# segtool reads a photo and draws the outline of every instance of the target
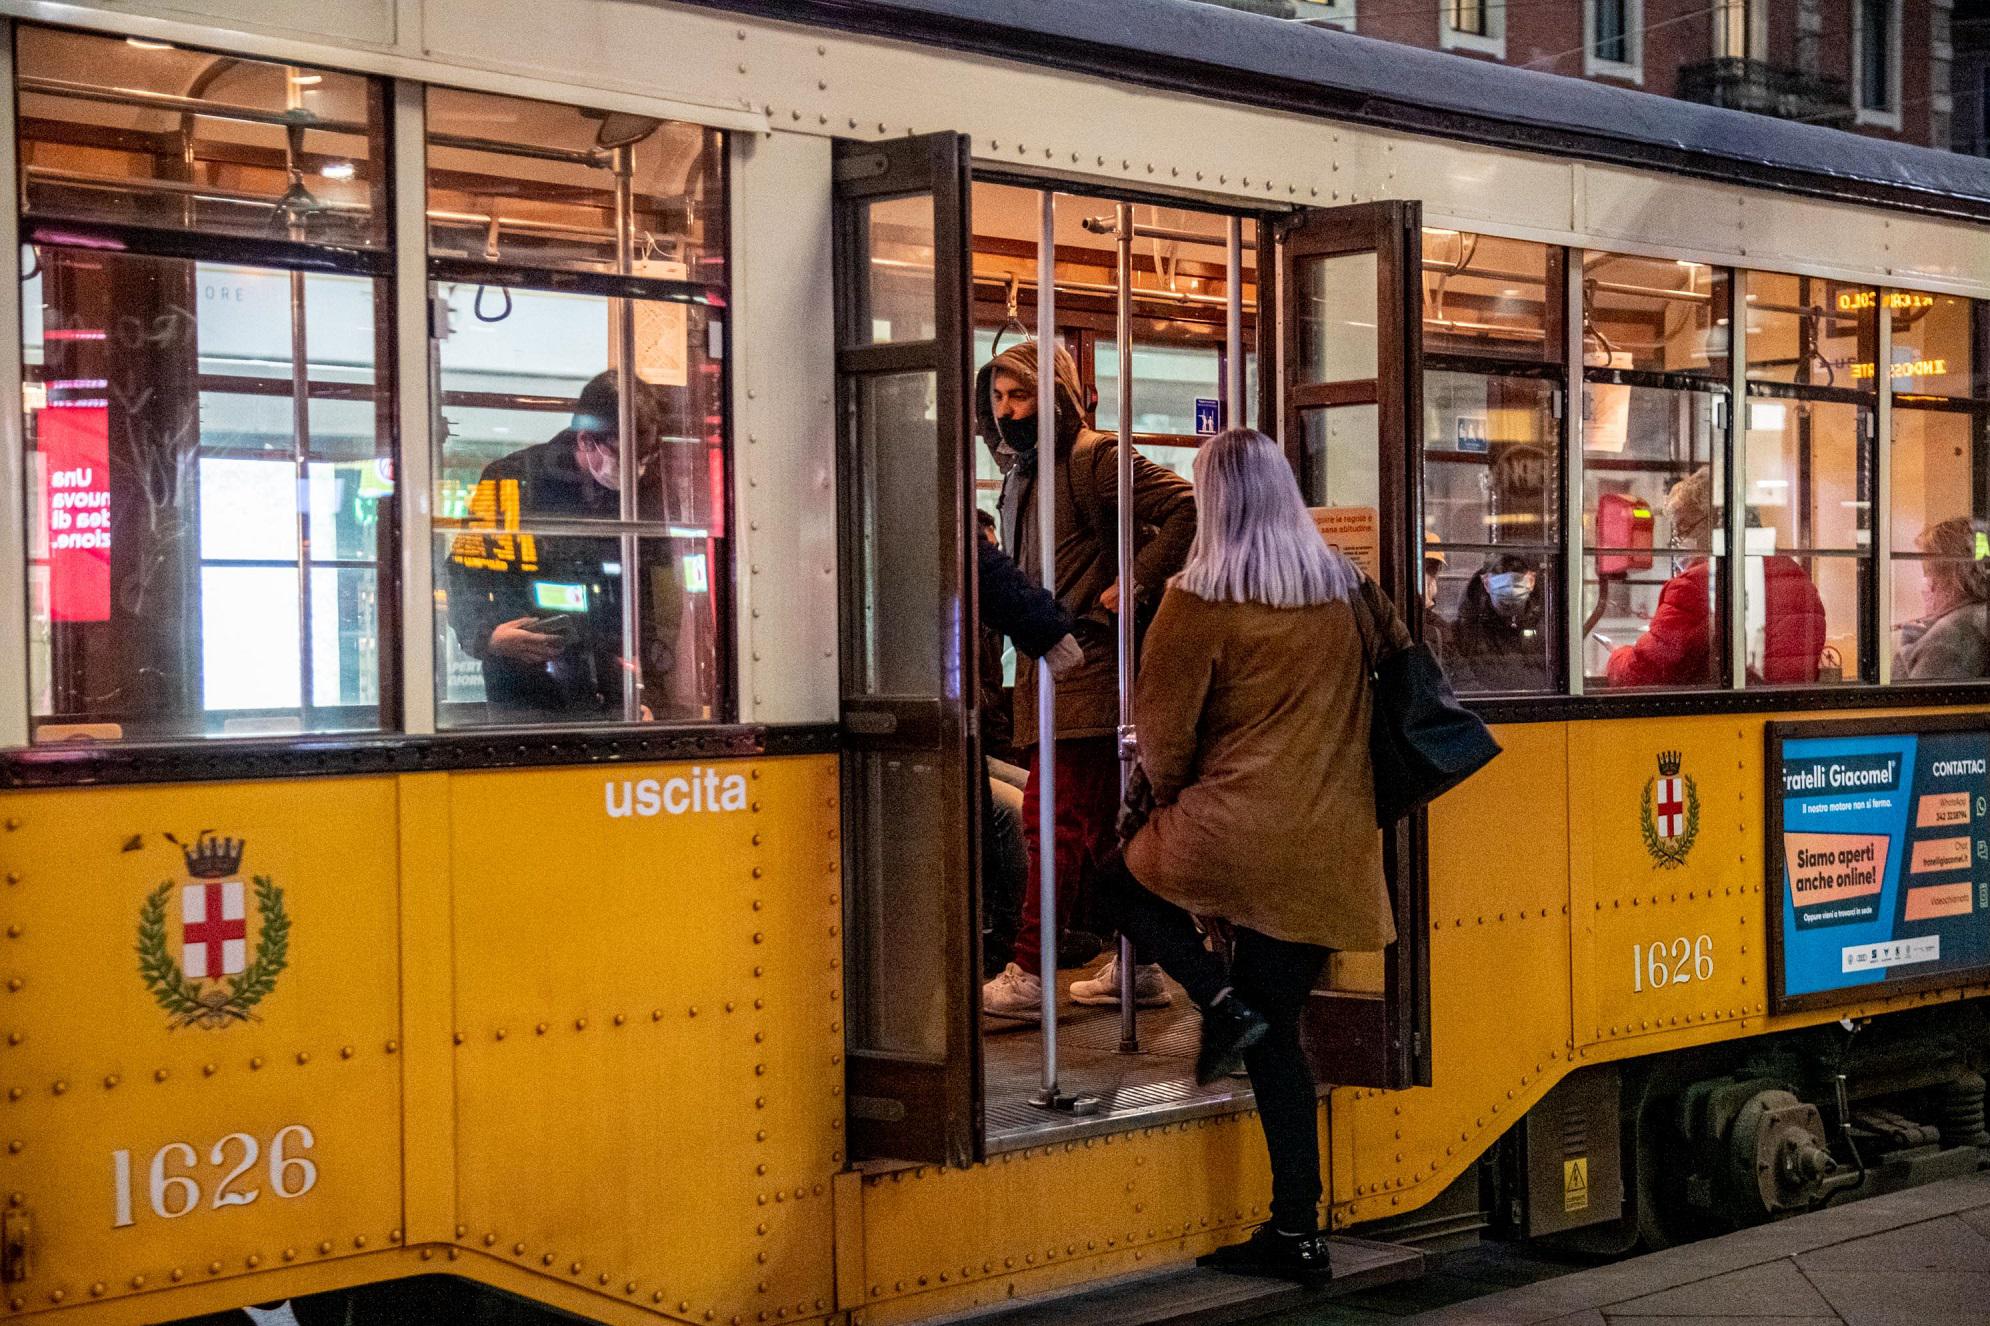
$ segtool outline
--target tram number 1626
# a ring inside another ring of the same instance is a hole
[[[1674,985],[1709,981],[1714,975],[1713,941],[1709,935],[1702,934],[1691,940],[1682,935],[1668,942],[1662,939],[1646,945],[1633,944],[1633,993],[1641,993]]]
[[[200,1162],[194,1146],[177,1140],[161,1146],[151,1157],[149,1167],[149,1206],[155,1217],[177,1220],[201,1206],[205,1195],[199,1181],[187,1172],[168,1172],[169,1166],[189,1170]],[[248,1133],[234,1132],[218,1140],[208,1152],[208,1164],[221,1174],[211,1193],[209,1204],[214,1209],[255,1203],[262,1191],[251,1174],[263,1152],[260,1142]],[[295,1123],[281,1129],[270,1139],[266,1164],[269,1190],[278,1198],[293,1199],[308,1193],[317,1183],[318,1170],[313,1160],[292,1152],[310,1150],[316,1142],[310,1127]],[[112,1152],[114,1187],[114,1229],[133,1225],[132,1164],[130,1151],[121,1149]]]

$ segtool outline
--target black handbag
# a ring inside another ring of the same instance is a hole
[[[1364,577],[1361,594],[1364,602],[1356,611],[1371,688],[1372,707],[1370,744],[1378,825],[1385,829],[1460,783],[1491,761],[1502,750],[1485,724],[1458,703],[1434,654],[1421,641],[1378,657],[1374,636],[1382,617],[1378,587]]]

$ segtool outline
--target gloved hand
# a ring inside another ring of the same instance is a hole
[[[1070,672],[1084,661],[1084,651],[1073,635],[1067,634],[1054,645],[1045,656],[1053,677],[1060,677]]]

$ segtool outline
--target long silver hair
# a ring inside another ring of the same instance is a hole
[[[1208,601],[1257,603],[1281,609],[1350,599],[1359,592],[1361,574],[1349,559],[1326,543],[1308,513],[1290,466],[1275,441],[1254,429],[1231,428],[1200,447],[1193,466],[1198,525],[1185,565],[1172,583]]]

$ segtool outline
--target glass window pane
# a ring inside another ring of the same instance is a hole
[[[1379,410],[1375,404],[1340,407],[1302,411],[1302,485],[1310,506],[1379,507]]]
[[[1223,351],[1221,342],[1155,344],[1136,337],[1133,356],[1132,431],[1137,435],[1198,436],[1198,400],[1220,401]],[[1118,341],[1102,335],[1094,345],[1094,380],[1098,396],[1094,426],[1108,432],[1118,428]],[[1244,416],[1247,426],[1256,426],[1257,377],[1255,355],[1246,352]]]
[[[1982,391],[1972,362],[1975,337],[1973,301],[1959,297],[1890,290],[1885,296],[1892,323],[1892,365],[1889,378],[1894,392],[1967,398]]]
[[[865,207],[863,229],[867,253],[866,278],[860,294],[864,306],[855,311],[856,344],[924,341],[937,335],[934,216],[932,199],[924,194],[871,202]]]
[[[371,247],[385,244],[383,98],[379,81],[349,74],[88,34],[23,26],[17,35],[23,198],[29,215]]]
[[[433,255],[473,261],[595,271],[616,272],[617,177],[626,168],[630,188],[634,275],[706,284],[724,281],[725,199],[723,136],[719,131],[672,121],[478,92],[430,87],[427,91],[429,246]]]
[[[1748,402],[1745,479],[1748,499],[1747,524],[1777,550],[1854,551],[1869,548],[1871,521],[1866,408],[1846,403],[1754,399]]]
[[[378,651],[373,566],[377,559],[379,502],[391,494],[390,437],[370,380],[374,344],[356,345],[353,329],[315,334],[321,312],[331,322],[377,308],[370,282],[43,246],[37,250],[41,352],[25,364],[33,503],[31,657],[37,737],[162,738],[373,726],[378,721]],[[249,338],[228,327],[241,316],[237,290],[277,292],[254,307],[265,334]],[[291,361],[293,317],[307,345],[337,349],[338,363]],[[326,446],[353,459],[334,463],[315,459],[319,419],[337,422]],[[311,544],[300,548],[300,509],[311,522]],[[306,407],[301,439],[296,394],[301,386]],[[320,574],[329,562],[352,573]]]
[[[1378,259],[1373,252],[1300,260],[1296,270],[1298,314],[1297,375],[1301,384],[1373,380],[1378,374]]]
[[[859,784],[853,804],[863,808],[855,846],[857,886],[852,897],[854,945],[849,971],[859,988],[850,993],[856,1044],[865,1049],[932,1059],[945,1053],[948,981],[943,972],[948,950],[945,925],[946,892],[932,883],[941,864],[932,859],[932,845],[944,838],[948,772],[932,758],[916,753],[852,752],[846,761]]]
[[[1543,245],[1441,229],[1423,231],[1423,342],[1426,353],[1487,355],[1533,361],[1560,358],[1560,345],[1551,343],[1548,329],[1560,321],[1550,316],[1548,282],[1549,248]]]
[[[1726,270],[1698,263],[1589,252],[1584,256],[1584,362],[1595,367],[1719,377],[1726,375],[1728,355],[1728,276]]]
[[[1559,427],[1554,412],[1555,385],[1540,380],[1432,371],[1424,379],[1425,503],[1426,540],[1440,543],[1553,545],[1557,539]]]
[[[641,388],[636,403],[639,518],[706,529],[723,517],[720,361],[712,355],[711,311],[693,304],[513,290],[507,315],[489,320],[474,315],[478,286],[446,286],[453,330],[438,343],[442,414],[447,426],[435,485],[438,520],[576,519],[610,521],[620,519],[619,403],[611,361],[611,333],[623,309],[634,308]]]
[[[439,627],[446,625],[449,651],[438,650],[439,721],[446,725],[712,721],[719,703],[718,630],[713,571],[718,552],[710,540],[609,534],[580,536],[541,533],[526,526],[510,531],[438,536]],[[625,561],[634,556],[638,598],[626,605]],[[626,613],[633,607],[639,647],[627,647]],[[460,659],[477,660],[477,687]]]
[[[1592,555],[1585,560],[1583,666],[1591,687],[1702,687],[1721,683],[1717,622],[1711,606],[1720,582],[1716,557],[1724,524],[1724,483],[1715,413],[1718,394],[1589,382],[1583,394],[1584,540]]]
[[[1871,390],[1873,385],[1876,292],[1870,287],[1818,278],[1759,272],[1746,273],[1748,378],[1754,380]]]
[[[940,633],[934,628],[944,589],[940,579],[939,538],[939,472],[934,374],[922,372],[857,378],[857,443],[861,451],[852,472],[864,475],[865,489],[857,494],[863,652],[862,683],[868,694],[932,694],[942,691]]]
[[[1990,596],[1990,473],[1984,463],[1984,422],[1974,413],[1913,409],[1896,402],[1892,417],[1892,677],[1897,682],[1971,679],[1990,676],[1990,624],[1984,617]]]

